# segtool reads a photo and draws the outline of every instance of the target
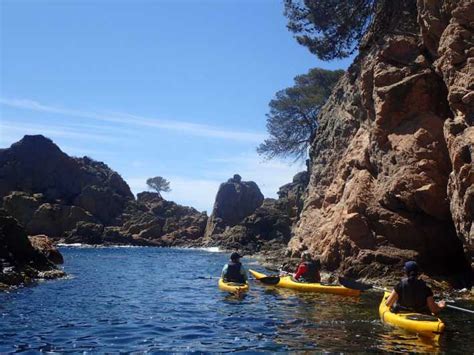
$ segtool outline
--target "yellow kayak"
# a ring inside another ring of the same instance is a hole
[[[382,322],[397,327],[401,328],[410,332],[416,333],[424,336],[435,337],[442,333],[445,328],[445,324],[438,318],[434,316],[417,313],[392,313],[385,303],[391,292],[385,292],[379,307],[379,312]]]
[[[275,284],[275,286],[279,287],[292,289],[300,291],[319,293],[327,293],[340,295],[347,296],[359,296],[361,291],[347,288],[343,286],[339,285],[326,285],[319,283],[308,283],[298,282],[294,280],[291,276],[281,276],[278,283]],[[258,280],[268,276],[264,274],[257,272],[253,270],[248,271]]]
[[[243,284],[231,282],[226,282],[221,278],[220,277],[218,284],[218,286],[220,290],[232,293],[241,293],[246,292],[250,289],[248,283]]]

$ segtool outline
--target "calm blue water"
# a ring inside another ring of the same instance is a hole
[[[472,352],[474,348],[474,318],[463,313],[446,312],[445,317],[449,330],[438,343],[425,341],[383,325],[379,322],[377,308],[381,296],[375,293],[364,294],[360,299],[326,295],[300,294],[292,291],[265,287],[252,282],[249,294],[241,300],[218,291],[217,280],[205,277],[218,275],[227,258],[226,254],[195,250],[143,248],[62,248],[65,259],[65,270],[71,277],[67,279],[43,282],[34,287],[22,288],[9,293],[0,293],[0,352],[27,351],[61,352],[128,351],[142,352],[151,351],[284,351],[307,350],[332,351],[443,351]],[[258,268],[255,261],[244,259],[246,265]]]

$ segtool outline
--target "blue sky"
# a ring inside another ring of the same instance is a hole
[[[275,197],[278,187],[288,182],[304,166],[279,160],[265,161],[255,153],[255,148],[266,136],[265,124],[269,101],[277,91],[292,85],[294,77],[316,67],[331,69],[346,68],[351,60],[322,62],[298,44],[287,30],[281,0],[268,0],[0,0],[0,147],[6,148],[26,134],[44,134],[58,144],[63,151],[74,156],[86,155],[106,163],[123,176],[135,194],[146,189],[145,179],[159,175],[170,180],[172,190],[165,198],[210,212],[219,184],[238,172],[245,180],[255,180],[266,197]]]

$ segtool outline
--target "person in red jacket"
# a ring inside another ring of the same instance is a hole
[[[320,272],[321,265],[319,260],[313,260],[310,253],[306,251],[302,253],[301,258],[301,262],[298,267],[296,273],[294,277],[297,281],[311,283],[318,283],[321,281]]]

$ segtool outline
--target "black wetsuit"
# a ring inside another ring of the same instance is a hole
[[[432,290],[427,286],[425,282],[415,277],[401,279],[400,283],[395,286],[395,291],[398,296],[398,301],[391,309],[396,312],[409,310],[414,312],[431,314],[427,304],[427,298],[433,295]]]

